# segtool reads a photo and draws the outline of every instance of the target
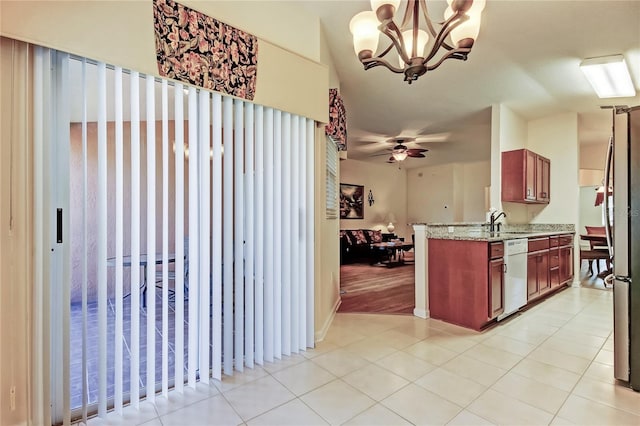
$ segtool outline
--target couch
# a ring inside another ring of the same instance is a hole
[[[382,231],[378,230],[362,229],[356,229],[354,230],[340,230],[340,263],[344,264],[356,262],[368,262],[372,264],[381,261],[381,250],[371,250],[371,244],[384,241]]]

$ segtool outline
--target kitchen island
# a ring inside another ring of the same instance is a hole
[[[469,225],[429,224],[427,230],[427,263],[428,301],[430,317],[476,330],[481,330],[493,323],[505,312],[505,246],[511,239],[525,240],[528,244],[526,251],[526,270],[522,279],[526,281],[526,287],[521,290],[527,294],[524,304],[534,303],[571,284],[573,277],[573,225],[524,225],[507,229],[501,232],[487,232],[483,226]]]

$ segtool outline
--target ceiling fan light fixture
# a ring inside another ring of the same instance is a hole
[[[602,57],[590,58],[583,60],[580,64],[580,68],[595,91],[599,98],[626,97],[632,97],[636,95],[636,91],[623,55],[615,55]]]
[[[392,156],[395,160],[399,162],[403,161],[407,158],[408,154],[407,149],[404,145],[399,145],[395,147],[394,148],[392,152]]]
[[[482,12],[486,4],[486,0],[447,0],[449,4],[444,22],[433,21],[429,14],[425,0],[408,0],[401,26],[394,22],[396,11],[400,5],[400,0],[370,0],[372,11],[359,13],[353,17],[350,23],[350,30],[353,35],[354,49],[365,70],[382,65],[392,72],[405,74],[404,80],[410,84],[428,71],[434,70],[447,59],[466,60],[479,32]],[[390,43],[379,55],[375,57],[380,33],[391,39]],[[400,58],[398,68],[383,57],[393,49]]]

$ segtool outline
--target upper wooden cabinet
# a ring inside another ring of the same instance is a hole
[[[521,149],[517,150],[502,152],[502,201],[526,203],[534,203],[547,204],[550,200],[550,160],[526,149]]]

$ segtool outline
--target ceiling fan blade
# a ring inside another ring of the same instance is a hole
[[[420,153],[428,152],[428,149],[416,148],[411,148],[406,151],[409,155],[416,154],[422,154]]]
[[[387,163],[395,163],[396,161],[394,157],[392,156],[391,155],[387,161]]]
[[[389,150],[384,150],[387,152],[376,153],[378,154],[372,154],[368,156],[370,157],[375,157],[385,155],[389,155]]]
[[[415,158],[426,158],[426,156],[424,154],[420,153],[408,153],[408,157]]]

